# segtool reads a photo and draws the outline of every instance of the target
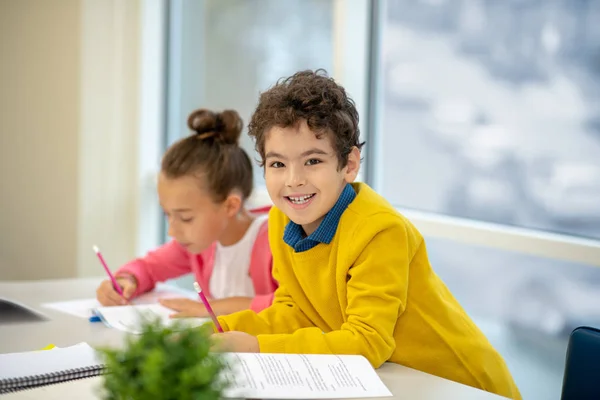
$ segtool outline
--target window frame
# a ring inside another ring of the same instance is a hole
[[[169,13],[167,0],[141,0],[139,7],[140,24],[139,65],[139,86],[138,90],[139,100],[138,170],[137,175],[139,184],[138,189],[139,194],[137,219],[138,227],[136,253],[139,257],[163,243],[164,220],[156,192],[160,161],[165,145],[167,98],[167,64],[168,38],[167,34]]]

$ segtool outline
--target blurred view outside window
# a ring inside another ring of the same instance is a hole
[[[382,153],[383,192],[393,203],[417,209],[525,227],[600,238],[600,1],[560,0],[430,0],[426,1],[390,0],[385,15],[383,41],[385,112]]]
[[[377,188],[395,205],[435,213],[596,239],[600,237],[600,0],[390,0],[383,3],[381,29],[382,129],[378,134],[376,169]],[[589,266],[564,263],[519,254],[459,244],[443,240],[428,240],[434,267],[507,358],[526,399],[559,399],[568,331],[575,326],[585,324],[600,326],[600,270]]]

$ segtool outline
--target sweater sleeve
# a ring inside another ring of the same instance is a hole
[[[258,335],[260,351],[266,353],[306,353],[335,354],[359,354],[365,356],[374,367],[378,367],[388,360],[395,348],[394,330],[398,319],[405,309],[410,258],[405,227],[399,224],[379,232],[370,240],[351,267],[348,274],[346,320],[338,330],[325,333],[316,327],[299,329],[292,333],[268,331],[257,333],[278,333]],[[267,315],[262,316],[265,328],[275,325],[271,321],[284,324],[289,315],[280,308],[274,310]],[[297,314],[290,313],[295,321],[299,321]],[[301,324],[292,325],[288,328],[302,328]],[[273,314],[278,315],[282,320],[273,320]]]
[[[138,286],[134,296],[147,292],[153,289],[157,282],[161,282],[170,279],[178,277],[191,272],[191,267],[188,252],[174,240],[141,257],[132,261],[120,268],[115,275],[124,274],[130,274],[134,276],[138,282]]]
[[[281,283],[273,295],[273,301],[271,305],[257,314],[255,311],[251,310],[242,311],[225,316],[219,317],[219,322],[224,330],[229,331],[233,330],[246,332],[253,335],[290,333],[304,327],[313,326],[311,322],[293,300],[286,289],[284,283],[280,281],[276,268],[274,266],[273,271],[273,277]]]

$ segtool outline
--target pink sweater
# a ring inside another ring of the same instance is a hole
[[[181,276],[193,272],[204,293],[210,298],[209,283],[214,264],[216,243],[213,243],[210,247],[200,254],[192,254],[173,240],[142,257],[129,262],[117,271],[117,275],[125,273],[131,274],[137,279],[138,285],[135,295],[141,294],[153,289],[156,283]],[[272,263],[272,257],[268,241],[268,221],[265,221],[259,229],[252,251],[249,270],[249,275],[252,279],[256,295],[251,303],[250,309],[258,312],[270,306],[273,299],[273,294],[278,285],[271,275]],[[255,214],[268,213],[270,206],[250,211]]]

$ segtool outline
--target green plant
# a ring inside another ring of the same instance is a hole
[[[185,400],[190,399],[215,400],[220,399],[223,391],[227,385],[222,373],[227,366],[220,354],[209,352],[211,343],[210,336],[212,328],[209,324],[198,328],[187,328],[181,322],[166,328],[161,324],[159,319],[144,319],[141,335],[128,337],[122,349],[105,348],[97,349],[106,366],[107,373],[104,377],[101,395],[105,400],[131,400],[142,399],[165,400]]]

